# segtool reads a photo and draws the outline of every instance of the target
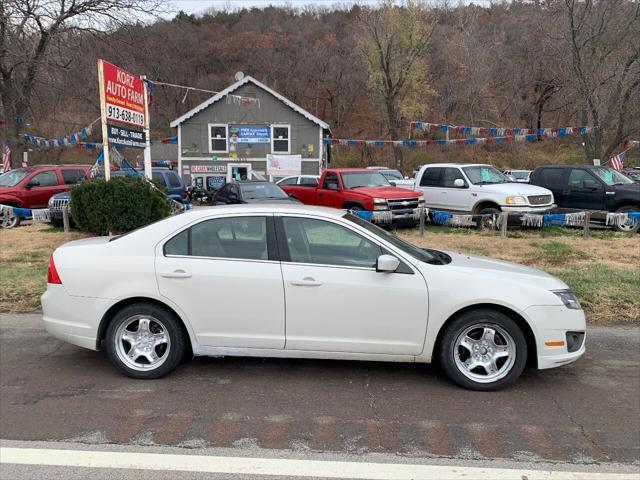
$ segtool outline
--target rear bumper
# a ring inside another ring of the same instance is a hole
[[[109,300],[89,297],[78,297],[69,295],[62,285],[55,285],[49,284],[41,298],[44,326],[48,333],[55,337],[75,345],[88,349],[97,350],[97,335],[99,323],[109,306]]]
[[[560,306],[533,306],[525,310],[525,314],[529,317],[531,326],[536,337],[537,363],[539,369],[547,369],[557,367],[571,363],[579,359],[585,353],[586,335],[586,322],[583,310],[573,310]],[[567,348],[567,332],[585,332],[585,334],[579,349],[570,353]],[[557,344],[562,341],[562,345]]]

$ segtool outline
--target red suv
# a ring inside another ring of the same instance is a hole
[[[69,190],[71,186],[80,182],[90,175],[90,165],[39,165],[32,167],[15,169],[0,175],[0,204],[23,208],[43,208],[47,207],[49,199],[52,195]],[[13,215],[11,219],[4,219],[3,227],[13,227],[19,224],[21,218]]]

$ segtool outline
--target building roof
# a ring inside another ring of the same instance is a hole
[[[245,76],[240,80],[226,88],[185,114],[171,122],[170,126],[174,128],[225,97],[235,91],[242,86],[248,83],[252,83],[263,90],[269,93],[287,105],[287,106],[322,128],[330,131],[329,125],[325,122],[321,120],[291,101],[250,76]]]

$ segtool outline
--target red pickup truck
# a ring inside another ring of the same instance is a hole
[[[297,199],[305,204],[325,206],[340,209],[356,210],[370,213],[371,219],[374,223],[391,223],[414,224],[419,220],[420,207],[424,207],[424,196],[419,192],[397,187],[392,184],[379,171],[368,169],[356,169],[342,168],[325,170],[320,179],[317,186],[295,185],[281,185],[282,189],[290,196]]]

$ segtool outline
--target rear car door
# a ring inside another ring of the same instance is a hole
[[[428,294],[425,281],[421,274],[408,265],[401,272],[387,273],[376,272],[376,259],[385,251],[373,238],[366,237],[343,224],[326,219],[290,215],[276,216],[276,225],[281,255],[286,304],[286,349],[338,352],[417,355],[423,350],[428,312]]]
[[[576,168],[572,168],[569,173],[567,181],[566,191],[564,192],[564,207],[575,209],[586,209],[601,210],[605,209],[605,192],[603,183],[594,175],[589,170]]]
[[[535,171],[532,179],[531,184],[543,187],[549,190],[553,193],[554,200],[558,207],[565,208],[565,199],[568,171],[570,169],[560,168],[547,168],[541,167]]]
[[[446,191],[441,185],[441,180],[444,170],[442,167],[429,167],[424,170],[420,179],[420,182],[416,189],[422,192],[425,198],[425,203],[428,208],[442,208],[445,203]]]
[[[65,190],[65,189],[60,183],[56,170],[52,169],[38,172],[26,182],[25,185],[32,185],[25,193],[25,203],[28,208],[42,208],[47,206],[50,197]]]
[[[252,215],[240,215],[206,219],[176,234],[163,245],[159,246],[156,253],[156,274],[160,293],[178,305],[188,318],[199,344],[207,346],[244,348],[284,348],[285,334],[284,292],[280,264],[276,255],[272,216]]]

